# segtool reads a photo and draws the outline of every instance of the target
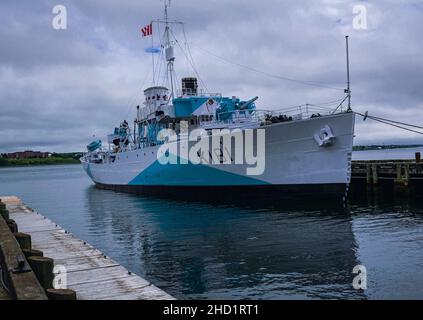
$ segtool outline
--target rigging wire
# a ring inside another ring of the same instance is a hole
[[[125,117],[125,119],[129,117],[128,116],[130,112],[133,107],[133,105],[139,96],[142,91],[142,89],[148,80],[151,74],[151,70],[149,70],[146,74],[146,75],[142,82],[141,81],[140,90],[137,90],[137,91],[133,97],[129,100],[128,107]]]
[[[158,65],[156,69],[157,77],[157,84],[159,85],[161,81],[160,77],[161,73],[161,71],[163,60],[163,52],[161,44],[162,43],[161,36],[160,24],[157,24],[157,26],[158,32],[157,32],[159,40],[160,48],[160,54],[158,60],[159,61]]]
[[[186,46],[189,58],[187,56],[187,59],[190,63],[194,70],[194,71],[197,75],[197,77],[199,77],[200,81],[208,94],[211,95],[211,93],[210,91],[205,84],[205,82],[198,76],[198,74],[196,66],[195,61],[193,58],[189,44],[188,40],[187,39],[185,28],[184,24],[182,24],[182,29],[184,40],[185,46]]]
[[[224,62],[243,68],[252,72],[264,75],[269,77],[287,81],[298,83],[305,85],[323,88],[335,90],[340,91],[344,91],[344,89],[327,85],[321,84],[321,82],[308,80],[301,80],[273,74],[271,73],[256,69],[252,67],[248,66],[235,62],[229,60],[211,52],[200,47],[194,44],[195,47],[201,51],[218,59]]]
[[[154,50],[153,49],[151,53],[152,59],[153,76],[153,85],[155,85],[155,65],[154,56],[154,52],[153,52]],[[152,50],[154,46],[154,35],[155,34],[151,33],[151,46]]]
[[[175,42],[179,47],[182,52],[189,63],[190,63],[191,67],[196,75],[201,84],[209,95],[211,95],[211,93],[207,87],[205,83],[200,76],[195,65],[194,61],[191,56],[190,53],[187,54],[183,48],[180,43],[175,36],[172,30],[171,31],[172,37],[174,38]]]
[[[328,105],[338,104],[340,102],[344,100],[344,97],[334,100],[326,102],[318,103],[315,104],[315,106]],[[308,104],[311,105],[313,104]]]

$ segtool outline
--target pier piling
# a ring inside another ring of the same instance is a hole
[[[12,235],[14,235],[17,241],[21,248],[22,249],[30,250],[32,248],[31,237],[29,234],[18,232],[16,232]]]
[[[367,184],[371,184],[372,182],[371,170],[371,166],[370,164],[366,164],[366,180]]]
[[[10,219],[9,212],[7,209],[0,208],[0,216],[3,217],[4,220],[6,220]]]
[[[353,161],[352,163],[351,178],[353,183],[365,180],[368,187],[374,188],[378,185],[391,185],[397,188],[397,187],[409,189],[409,188],[423,185],[423,163],[420,159],[420,154],[416,153],[416,160],[383,160],[361,161]]]
[[[378,184],[378,175],[377,164],[372,164],[372,181],[374,185]]]
[[[47,297],[43,289],[39,283],[35,275],[29,266],[25,258],[17,241],[3,217],[4,216],[0,216],[0,264],[2,271],[5,288],[0,287],[0,299],[6,299],[29,300],[47,300]]]
[[[22,249],[23,254],[24,254],[27,259],[30,257],[34,256],[37,257],[41,257],[43,256],[43,252],[39,250],[33,249]]]
[[[66,289],[47,289],[46,292],[49,299],[50,300],[77,300],[76,292],[72,290]]]
[[[18,231],[18,227],[16,223],[13,219],[7,219],[6,222],[9,227],[9,229],[10,229],[12,233],[17,233]]]
[[[53,259],[47,257],[39,256],[29,256],[28,261],[38,280],[44,289],[53,289],[53,282],[54,276],[53,271],[54,267],[54,263]]]

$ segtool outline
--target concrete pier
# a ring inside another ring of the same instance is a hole
[[[45,257],[53,258],[55,268],[61,272],[58,276],[61,280],[61,283],[66,282],[68,288],[76,292],[77,299],[84,300],[170,300],[174,298],[144,279],[132,273],[112,259],[89,244],[79,239],[52,221],[26,206],[18,197],[2,197],[1,201],[6,204],[10,216],[17,224],[19,231],[30,235],[33,249],[42,251]],[[8,298],[7,294],[0,289],[0,297]]]

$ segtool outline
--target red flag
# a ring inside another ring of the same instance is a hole
[[[152,35],[153,30],[152,25],[152,23],[150,23],[150,24],[142,28],[141,27],[142,36],[144,37]]]

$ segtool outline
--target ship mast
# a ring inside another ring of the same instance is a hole
[[[168,17],[168,8],[170,5],[171,0],[164,0],[165,12],[164,11],[165,33],[165,45],[164,43],[165,51],[165,55],[167,63],[167,74],[170,84],[170,90],[172,99],[174,99],[175,92],[174,91],[174,61],[175,61],[173,44],[172,43],[170,39],[170,25]]]
[[[350,80],[350,74],[349,49],[349,35],[345,36],[346,42],[346,55],[347,73],[347,88],[345,91],[348,95],[348,110],[351,110],[351,99]]]

